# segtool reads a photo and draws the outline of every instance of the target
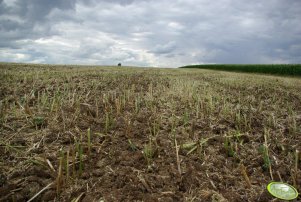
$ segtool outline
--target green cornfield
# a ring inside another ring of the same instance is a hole
[[[204,69],[219,70],[237,72],[259,73],[268,74],[284,75],[297,76],[301,76],[301,64],[206,64],[202,65],[191,65],[180,67],[181,68],[197,68]]]

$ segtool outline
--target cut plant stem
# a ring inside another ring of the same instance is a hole
[[[66,183],[68,183],[69,177],[70,173],[69,175],[69,159],[70,153],[69,155],[70,151],[68,148],[66,156],[66,169],[65,167],[66,173]]]
[[[295,187],[297,183],[296,182],[298,182],[298,167],[299,155],[299,151],[300,150],[296,149],[295,157]]]
[[[264,135],[265,145],[264,143],[265,150],[265,154],[267,158],[269,158],[269,154],[267,140],[267,135],[268,131],[266,130],[265,129]],[[269,160],[269,166],[268,164],[269,168],[269,169],[271,180],[273,180],[273,178],[272,169],[271,164]]]
[[[299,151],[297,148],[295,155],[295,171],[297,172],[298,171],[298,167],[299,155]]]
[[[61,194],[60,193],[61,188],[63,185],[63,160],[64,156],[63,158],[63,151],[60,151],[59,167],[58,172],[58,173],[56,181],[56,187],[57,195]]]
[[[247,173],[246,170],[245,166],[241,163],[240,166],[240,170],[245,180],[248,187],[249,188],[251,188],[251,183]]]
[[[79,152],[78,150],[79,154],[79,176],[81,176],[83,171],[83,146],[81,145],[79,145]]]
[[[281,182],[283,182],[281,175],[279,171],[277,171],[277,174]]]
[[[109,121],[110,121],[109,118],[109,114],[107,113],[104,115],[106,116],[105,119],[105,133],[107,134],[108,133],[109,125],[110,124]]]
[[[178,147],[176,138],[174,136],[174,139],[176,151],[177,166],[179,174],[181,175],[182,172],[181,171],[180,161],[179,154],[179,147]]]
[[[90,156],[91,150],[91,132],[89,127],[87,131],[88,146],[88,156]]]
[[[30,199],[26,202],[31,202],[32,201],[41,194],[41,193],[50,188],[53,183],[52,181],[50,184],[49,184],[41,190]]]
[[[72,152],[72,173],[74,180],[76,176],[75,160],[76,162],[76,150],[75,146],[71,148],[73,149],[71,150]]]

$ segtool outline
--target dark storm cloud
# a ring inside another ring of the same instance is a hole
[[[71,0],[66,0],[62,1],[58,0],[46,0],[42,1],[38,0],[27,0],[7,1],[8,2],[12,2],[13,5],[8,5],[2,0],[0,5],[0,35],[2,42],[0,42],[0,47],[9,47],[9,44],[11,44],[11,48],[21,48],[23,44],[17,41],[21,40],[36,39],[43,37],[51,36],[56,33],[51,30],[52,23],[46,19],[49,13],[54,9],[66,10],[73,9],[75,5],[75,2]]]
[[[168,0],[153,1],[129,0],[27,0],[0,0],[0,60],[5,61],[60,63],[109,64],[114,64],[120,62],[133,65],[173,66],[196,63],[301,63],[301,26],[299,22],[301,18],[301,0],[272,0],[268,1],[224,0],[215,1],[203,0],[180,0],[176,1]]]

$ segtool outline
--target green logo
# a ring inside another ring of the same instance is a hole
[[[267,189],[271,195],[272,195],[277,198],[284,200],[292,200],[298,197],[298,193],[296,189],[292,186],[288,184],[280,182],[272,182],[268,184]]]

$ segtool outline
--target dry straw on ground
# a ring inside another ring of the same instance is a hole
[[[301,80],[297,78],[279,77],[250,74],[231,73],[194,69],[159,69],[31,65],[1,63],[0,68],[0,154],[0,201],[24,201],[32,199],[39,201],[94,201],[232,201],[272,201],[273,197],[266,192],[265,188],[272,176],[276,181],[282,181],[295,185],[300,192],[300,162],[301,122]]]

